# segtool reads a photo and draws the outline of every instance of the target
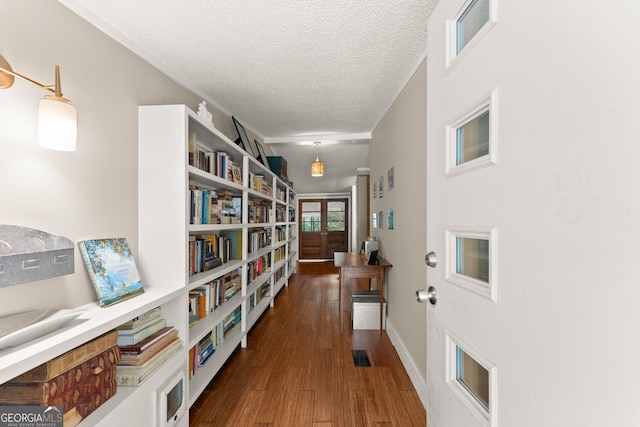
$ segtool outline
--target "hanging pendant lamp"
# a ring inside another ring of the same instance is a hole
[[[311,176],[314,177],[319,177],[323,176],[324,164],[319,159],[319,149],[318,147],[321,142],[318,141],[313,143],[316,145],[316,160],[312,163],[311,168]]]

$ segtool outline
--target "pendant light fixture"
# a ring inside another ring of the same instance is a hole
[[[66,151],[75,151],[77,135],[77,110],[68,99],[62,98],[59,67],[55,65],[55,85],[46,85],[19,73],[14,71],[4,57],[0,56],[0,88],[9,88],[14,83],[14,77],[18,77],[26,81],[53,93],[40,100],[38,119],[38,144],[43,147],[55,150]]]
[[[312,163],[311,168],[311,176],[314,177],[319,177],[323,176],[324,164],[319,159],[319,144],[322,142],[317,141],[313,143],[316,145],[316,160]]]

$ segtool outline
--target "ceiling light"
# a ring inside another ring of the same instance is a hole
[[[321,142],[318,141],[313,143],[316,145],[316,160],[312,163],[311,168],[311,176],[314,177],[319,177],[323,176],[324,164],[319,159],[319,149],[318,147]]]
[[[45,85],[39,82],[14,71],[4,57],[0,56],[0,88],[10,88],[14,82],[14,77],[19,77],[24,80],[51,92],[52,94],[39,101],[38,136],[38,145],[46,148],[63,151],[75,151],[77,135],[77,110],[68,99],[63,98],[61,91],[59,67],[55,66],[55,85]]]

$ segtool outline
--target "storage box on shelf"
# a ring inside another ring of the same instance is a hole
[[[153,279],[184,286],[183,300],[189,309],[182,320],[186,334],[184,355],[185,369],[190,377],[187,388],[189,406],[194,402],[238,345],[247,346],[247,333],[268,307],[273,305],[277,292],[285,283],[295,267],[295,220],[291,221],[292,193],[286,183],[215,128],[183,105],[145,106],[139,108],[139,198],[140,268]],[[279,280],[275,280],[273,272],[278,271]]]

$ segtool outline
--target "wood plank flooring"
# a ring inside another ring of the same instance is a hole
[[[353,426],[426,426],[425,411],[385,331],[351,330],[350,316],[349,289],[367,289],[367,281],[351,281],[344,289],[341,308],[338,304],[338,274],[332,262],[316,263],[299,263],[298,271],[276,297],[274,308],[268,309],[248,336],[248,348],[238,349],[190,409],[190,425],[194,427],[215,426],[307,426],[322,427]],[[352,349],[362,349],[367,351],[371,367],[355,367],[352,355]]]

